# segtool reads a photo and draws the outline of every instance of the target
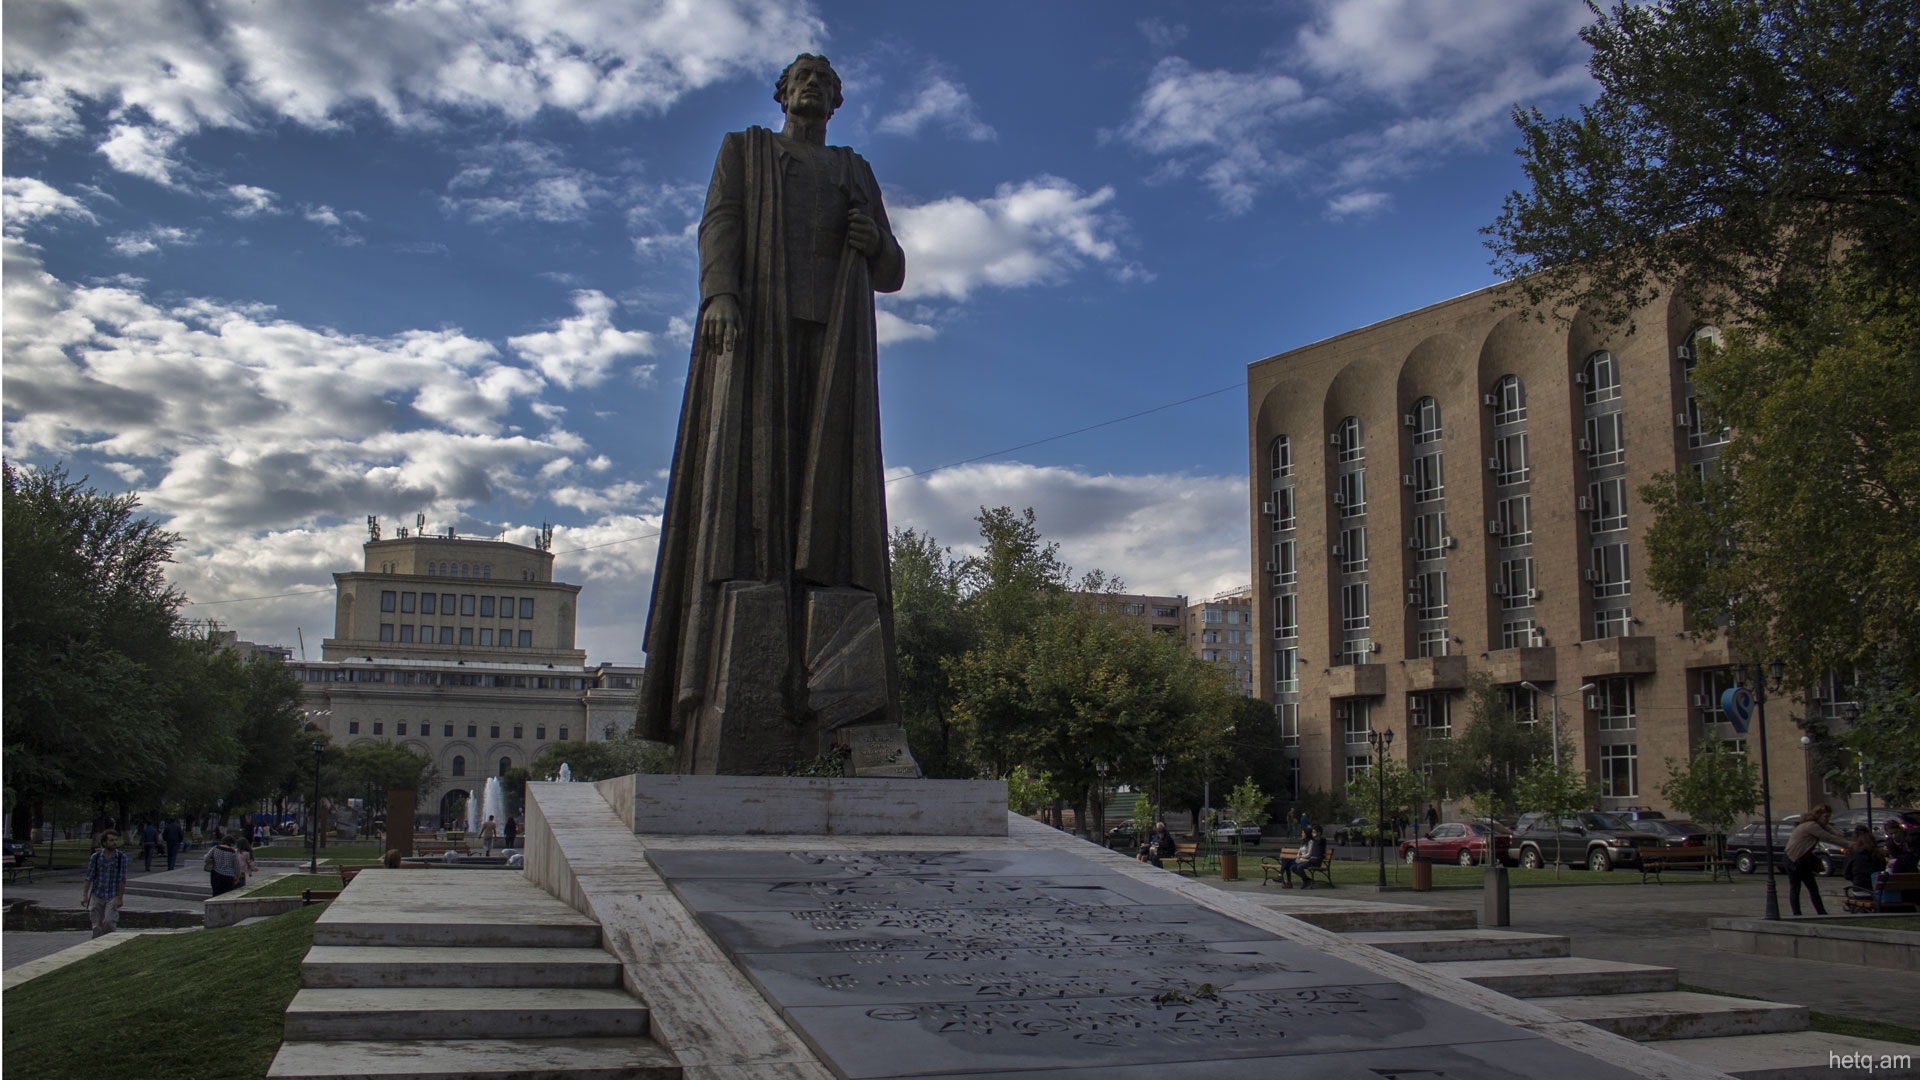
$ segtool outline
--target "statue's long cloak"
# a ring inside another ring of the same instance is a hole
[[[799,666],[804,589],[810,585],[853,586],[874,593],[880,608],[891,720],[899,722],[879,417],[873,292],[898,290],[904,279],[904,257],[886,218],[879,187],[865,161],[846,147],[831,147],[842,191],[880,227],[882,249],[870,259],[847,247],[840,261],[819,365],[794,348],[784,282],[788,279],[781,140],[758,126],[724,137],[699,233],[702,308],[722,292],[736,295],[745,325],[732,351],[707,349],[696,332],[670,477],[644,648],[648,655],[641,720],[644,737],[679,744],[686,700],[704,694],[714,649],[724,582],[789,582],[789,664]]]

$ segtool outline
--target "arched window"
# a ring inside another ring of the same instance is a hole
[[[1273,440],[1270,450],[1270,476],[1276,479],[1293,474],[1293,458],[1289,436],[1281,435]]]
[[[1421,398],[1415,403],[1413,416],[1413,444],[1418,445],[1439,441],[1442,437],[1442,426],[1440,409],[1435,399],[1429,396]]]
[[[1585,392],[1585,404],[1590,406],[1607,401],[1616,400],[1620,397],[1619,366],[1613,353],[1604,350],[1592,354],[1586,362],[1584,373],[1586,383]]]
[[[464,756],[458,755],[453,757],[451,764],[451,774],[456,777],[464,777],[466,774],[466,764]]]
[[[1517,376],[1509,374],[1503,377],[1496,383],[1493,395],[1495,399],[1495,424],[1519,423],[1527,418],[1524,386]]]
[[[1358,461],[1364,459],[1364,445],[1361,424],[1357,417],[1349,416],[1341,421],[1336,429],[1332,443],[1339,448],[1337,459],[1342,462]]]
[[[499,758],[498,772],[502,777],[507,774],[511,767],[510,758],[506,757]]]
[[[436,569],[434,563],[428,563],[426,569],[427,576],[436,576],[435,571]]]

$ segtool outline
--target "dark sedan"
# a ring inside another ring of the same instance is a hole
[[[1704,846],[1708,841],[1709,835],[1706,829],[1689,821],[1676,821],[1657,819],[1642,819],[1634,822],[1635,830],[1661,836],[1666,844],[1678,846]]]
[[[1511,851],[1512,833],[1503,827],[1489,824],[1456,822],[1437,825],[1423,837],[1401,843],[1399,850],[1401,860],[1410,863],[1419,858],[1468,866],[1488,862],[1489,852],[1502,863],[1510,863],[1513,857]]]

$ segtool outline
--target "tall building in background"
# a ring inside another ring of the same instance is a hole
[[[1189,646],[1194,655],[1227,671],[1235,688],[1244,696],[1254,696],[1254,657],[1258,636],[1254,622],[1254,590],[1250,585],[1217,594],[1210,599],[1188,604],[1185,608],[1185,634]]]
[[[397,538],[367,542],[362,570],[336,574],[336,625],[319,661],[292,660],[289,665],[303,684],[308,715],[344,747],[391,740],[428,755],[441,774],[438,789],[419,793],[422,820],[446,817],[455,792],[471,790],[516,766],[526,766],[551,742],[604,739],[634,725],[643,671],[639,665],[586,664],[586,654],[574,645],[579,585],[555,581],[545,535],[539,547],[449,536],[407,536]]]
[[[1731,738],[1715,707],[1736,660],[1725,643],[1689,640],[1679,608],[1658,601],[1644,579],[1650,512],[1637,493],[1660,473],[1710,470],[1728,435],[1694,401],[1691,374],[1695,347],[1718,334],[1677,297],[1636,314],[1638,333],[1609,332],[1590,319],[1542,324],[1496,305],[1499,288],[1477,292],[1251,364],[1248,383],[1255,608],[1264,623],[1254,668],[1255,693],[1275,699],[1283,741],[1306,788],[1338,788],[1370,764],[1369,729],[1396,729],[1395,756],[1407,753],[1411,728],[1444,737],[1465,721],[1462,692],[1470,672],[1485,672],[1522,716],[1546,719],[1555,694],[1572,734],[1572,753],[1601,781],[1604,807],[1661,806],[1666,757],[1686,761],[1707,734]],[[1786,700],[1768,710],[1776,808],[1794,809],[1803,791],[1815,797]],[[1841,715],[1849,692],[1843,679],[1792,704]]]

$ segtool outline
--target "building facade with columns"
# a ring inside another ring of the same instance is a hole
[[[1255,610],[1263,623],[1253,676],[1257,694],[1275,700],[1283,740],[1301,789],[1337,789],[1371,764],[1368,730],[1398,729],[1391,754],[1407,755],[1411,728],[1445,736],[1466,719],[1463,691],[1470,672],[1485,672],[1520,714],[1546,720],[1556,700],[1572,736],[1572,754],[1601,782],[1603,808],[1664,807],[1665,759],[1687,760],[1706,737],[1736,738],[1716,709],[1736,661],[1725,642],[1690,639],[1680,609],[1657,599],[1644,577],[1651,512],[1637,492],[1661,473],[1710,470],[1728,434],[1695,404],[1690,377],[1695,347],[1718,334],[1677,297],[1636,313],[1637,332],[1610,331],[1591,318],[1541,323],[1499,303],[1503,289],[1495,286],[1250,364],[1248,381]],[[1771,703],[1768,735],[1776,813],[1789,813],[1817,797],[1789,711],[1843,712],[1847,689],[1830,685]]]
[[[605,739],[634,725],[643,671],[639,665],[589,663],[574,641],[579,585],[555,581],[550,550],[488,540],[404,535],[365,544],[363,569],[336,574],[336,624],[319,661],[289,661],[304,690],[304,707],[339,746],[393,741],[432,758],[441,776],[437,790],[419,793],[421,817],[444,816],[454,793],[481,788],[487,778],[528,764],[553,742]]]

